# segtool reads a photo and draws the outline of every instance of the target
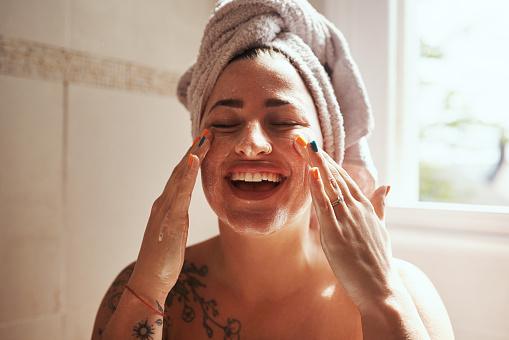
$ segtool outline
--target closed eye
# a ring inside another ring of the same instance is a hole
[[[213,128],[219,130],[232,130],[238,127],[240,125],[236,123],[215,123],[210,125]]]
[[[274,123],[271,125],[278,127],[292,127],[300,125],[299,123],[295,122],[276,122],[278,123]]]

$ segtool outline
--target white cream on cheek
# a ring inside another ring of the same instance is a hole
[[[229,65],[223,72],[217,81],[205,110],[206,114],[202,121],[202,128],[209,128],[214,136],[211,148],[202,163],[202,184],[208,202],[221,221],[240,233],[254,236],[271,234],[296,221],[302,221],[303,214],[308,213],[311,205],[311,197],[309,192],[308,173],[309,166],[295,148],[295,139],[299,134],[308,141],[315,140],[320,146],[322,142],[316,111],[310,94],[296,70],[285,60],[262,57],[254,61],[237,61]],[[242,200],[232,194],[225,172],[232,163],[248,159],[247,155],[238,154],[235,147],[244,138],[253,138],[263,141],[265,137],[272,149],[270,153],[253,159],[275,163],[290,172],[277,193],[277,203],[270,199],[258,201]],[[287,98],[302,111],[283,111],[291,116],[292,112],[303,112],[303,126],[278,130],[264,123],[271,109],[265,107],[265,99]],[[210,126],[217,117],[236,117],[240,123],[236,132],[225,132]],[[242,100],[242,108],[219,109],[209,110],[217,101],[227,99]],[[246,122],[255,122],[264,136],[257,134],[249,135]]]
[[[229,191],[227,179],[225,179],[223,171],[228,163],[229,156],[237,160],[237,155],[230,155],[234,151],[234,138],[214,134],[214,139],[210,150],[202,164],[202,184],[205,195],[210,205],[220,220],[238,233],[252,237],[267,235],[277,232],[286,226],[300,219],[302,215],[308,212],[311,205],[311,197],[309,192],[308,175],[308,166],[304,159],[300,156],[294,146],[294,140],[299,135],[307,136],[311,133],[305,128],[280,136],[272,144],[273,150],[271,155],[267,156],[266,161],[278,159],[281,164],[290,170],[290,174],[286,180],[284,192],[279,192],[281,200],[276,204],[259,201],[241,201]]]

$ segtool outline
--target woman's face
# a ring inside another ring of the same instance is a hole
[[[321,146],[322,142],[316,110],[311,96],[296,69],[284,57],[265,54],[253,60],[238,60],[227,66],[220,76],[205,107],[200,128],[208,128],[214,136],[211,148],[202,164],[202,182],[205,194],[210,205],[222,222],[242,234],[256,236],[268,235],[302,218],[309,210],[311,200],[308,184],[308,165],[295,149],[294,142],[298,135],[309,141],[316,140]]]

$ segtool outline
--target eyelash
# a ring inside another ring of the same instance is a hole
[[[214,123],[210,125],[213,128],[221,130],[225,130],[232,129],[238,126],[240,124],[236,123]],[[297,122],[289,121],[291,122],[278,122],[270,123],[269,125],[271,126],[285,128],[289,128],[301,125]]]
[[[289,127],[291,126],[295,126],[299,125],[298,123],[294,122],[284,122],[280,123],[276,123],[272,125],[281,126],[285,126]]]
[[[236,126],[236,124],[223,124],[220,123],[216,124],[211,124],[211,127],[218,128],[218,129],[222,129],[231,128]]]

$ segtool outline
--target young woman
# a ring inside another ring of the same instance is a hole
[[[325,136],[314,93],[302,73],[288,56],[273,48],[250,48],[229,61],[219,75],[202,106],[198,120],[201,133],[175,168],[162,194],[154,203],[137,261],[121,272],[106,294],[98,311],[92,339],[424,339],[453,339],[453,334],[447,313],[436,290],[423,273],[412,265],[392,257],[390,242],[384,223],[384,206],[389,187],[381,185],[368,199],[349,174],[323,150]],[[218,219],[220,235],[186,249],[190,197],[200,168],[204,192]]]

